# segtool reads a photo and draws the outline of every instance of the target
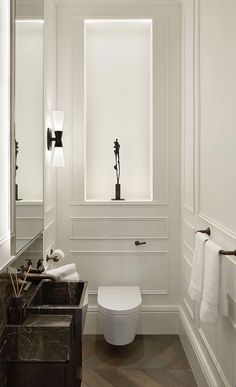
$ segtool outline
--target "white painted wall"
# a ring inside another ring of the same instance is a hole
[[[10,209],[9,174],[10,166],[9,147],[10,125],[10,48],[9,44],[10,40],[10,15],[9,2],[6,0],[1,0],[0,3],[0,86],[1,84],[0,91],[0,166],[1,164],[0,172],[0,219],[0,268],[10,260]]]
[[[236,259],[222,256],[221,260],[226,272],[229,303],[229,317],[220,319],[219,323],[215,326],[208,326],[199,322],[199,309],[186,294],[191,273],[191,266],[194,244],[194,233],[196,229],[208,226],[212,229],[212,239],[224,249],[236,249],[235,199],[236,195],[236,158],[235,154],[236,134],[236,111],[235,107],[236,93],[236,79],[235,75],[236,61],[236,4],[234,0],[189,0],[183,2],[183,129],[182,133],[183,143],[183,153],[182,218],[182,239],[183,295],[180,315],[183,325],[182,338],[197,379],[200,386],[220,386],[234,387],[236,383],[236,375],[235,371],[236,355]]]
[[[57,246],[66,251],[66,262],[75,262],[82,279],[89,281],[89,310],[87,322],[87,332],[99,331],[97,320],[97,286],[102,285],[137,284],[141,286],[143,299],[142,324],[140,331],[147,333],[178,332],[178,306],[180,295],[180,236],[179,231],[180,209],[180,8],[178,3],[173,1],[167,5],[147,1],[105,2],[59,2],[57,6],[57,108],[65,111],[65,122],[63,138],[65,157],[65,168],[58,170],[57,183]],[[84,62],[83,53],[84,35],[84,19],[92,17],[109,18],[149,18],[153,20],[154,100],[154,116],[153,201],[147,203],[143,202],[115,203],[109,202],[91,203],[85,202],[84,189],[84,92]],[[134,243],[136,239],[144,239],[148,243],[144,246],[136,247]]]

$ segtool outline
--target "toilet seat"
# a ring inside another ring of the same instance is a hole
[[[112,287],[106,286],[108,287],[98,287],[98,302],[99,310],[106,314],[115,315],[126,315],[130,314],[135,313],[139,311],[142,301],[140,289],[138,286],[110,286]]]

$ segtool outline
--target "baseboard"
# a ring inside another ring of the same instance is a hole
[[[191,324],[183,307],[181,305],[179,311],[180,325],[180,329],[179,333],[182,344],[191,367],[198,386],[201,387],[230,387],[229,383],[222,376],[218,371],[214,364],[210,355],[203,345],[201,345],[201,341]]]
[[[138,330],[138,334],[179,334],[179,309],[178,305],[163,305],[159,306],[153,305],[143,305],[141,312],[141,319],[140,324]],[[85,334],[102,334],[98,319],[97,306],[89,306],[86,320],[85,329]]]

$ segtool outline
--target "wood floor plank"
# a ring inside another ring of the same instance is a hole
[[[120,370],[117,369],[100,369],[95,371],[107,381],[111,383],[113,387],[139,387],[139,385],[135,382],[130,379],[128,375],[125,375],[118,371]]]
[[[128,377],[129,379],[137,384],[137,386],[142,387],[163,387],[163,385],[159,383],[155,380],[152,377],[141,370],[133,369],[121,368],[123,369],[119,369],[119,372]]]
[[[106,343],[102,335],[89,335],[84,337],[83,342],[83,382],[82,387],[195,387],[197,386],[187,359],[178,336],[176,335],[157,335],[137,336],[134,342],[127,346],[119,347],[112,346]]]
[[[172,369],[167,371],[171,374],[180,379],[187,385],[185,386],[197,387],[197,385],[193,375],[191,369],[187,371],[183,369]]]
[[[97,373],[95,370],[90,369],[88,370],[83,370],[83,380],[82,387],[114,387],[114,385],[112,384]]]
[[[163,387],[197,387],[197,385],[193,377],[193,375],[191,381],[190,380],[186,380],[186,372],[184,373],[178,374],[174,372],[172,371],[174,370],[162,369],[153,369],[144,371],[154,378],[158,383],[162,384]]]
[[[176,368],[180,367],[181,369],[184,365],[184,368],[189,368],[189,364],[187,360],[181,344],[179,341],[177,341],[165,348],[162,352],[154,353],[152,358],[146,368],[152,369],[151,368],[157,369],[164,368]]]

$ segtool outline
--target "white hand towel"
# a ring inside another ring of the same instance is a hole
[[[56,277],[56,279],[61,280],[62,280],[66,277],[75,273],[76,273],[76,268],[75,264],[71,263],[73,264],[64,265],[54,269],[49,270],[45,271],[48,273],[46,274],[50,274]]]
[[[218,320],[219,314],[219,299],[220,277],[220,263],[219,246],[210,240],[206,242],[205,253],[205,263],[204,276],[203,293],[203,297],[200,308],[200,320],[206,323],[216,324]]]
[[[74,281],[78,282],[80,279],[79,275],[76,271],[75,273],[69,275],[63,278],[61,281],[66,282],[76,282]]]
[[[219,304],[219,311],[222,316],[227,317],[228,315],[228,306],[227,287],[227,270],[226,259],[225,261],[224,257],[221,257],[220,262],[220,285]]]
[[[204,260],[205,244],[206,242],[209,238],[207,234],[198,232],[195,235],[195,245],[193,257],[191,278],[189,286],[188,291],[189,296],[195,301],[201,304],[203,292],[204,268]]]

